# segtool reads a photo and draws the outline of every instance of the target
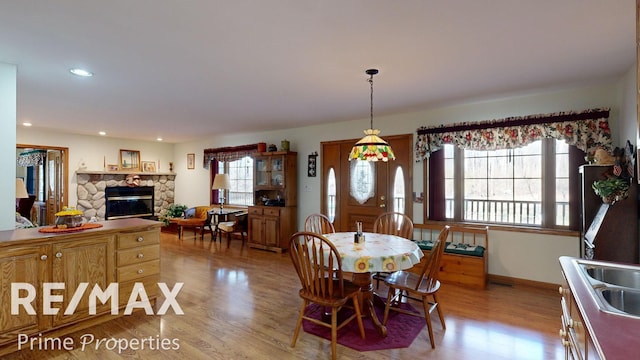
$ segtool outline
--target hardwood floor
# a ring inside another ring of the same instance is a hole
[[[330,359],[330,342],[301,331],[295,349],[290,344],[301,301],[297,294],[299,282],[287,253],[277,254],[261,250],[242,248],[239,240],[232,241],[230,250],[226,248],[226,242],[211,245],[207,235],[204,241],[188,236],[181,242],[176,235],[163,233],[161,241],[161,282],[166,282],[171,289],[176,282],[185,282],[176,300],[186,314],[177,316],[170,308],[166,315],[146,315],[141,311],[69,335],[75,343],[73,350],[36,350],[23,350],[4,357],[8,359],[285,359]],[[445,284],[439,292],[441,306],[445,314],[447,329],[443,331],[438,321],[434,318],[435,349],[431,349],[426,326],[409,348],[370,352],[359,352],[338,344],[338,359],[493,359],[562,359],[565,354],[558,335],[560,325],[560,296],[554,291],[490,284],[486,290],[470,290]],[[114,346],[114,339],[120,339],[122,343],[145,339],[145,350],[105,349]],[[96,342],[81,348],[81,336],[86,334],[105,340],[96,351]],[[171,349],[174,340],[178,342],[179,349],[157,350],[163,338]],[[160,298],[155,310],[164,302]]]

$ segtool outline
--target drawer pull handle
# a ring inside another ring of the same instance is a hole
[[[61,258],[62,257],[62,253],[60,252],[59,252],[55,254],[56,259],[57,258]]]
[[[145,239],[141,236],[139,236],[137,239],[138,242],[141,242]]]
[[[43,255],[39,258],[44,261],[47,260],[48,256],[47,255]]]
[[[137,272],[138,274],[142,274],[143,273],[143,269],[139,269]]]
[[[140,259],[141,259],[145,256],[141,253],[140,253],[136,256]]]

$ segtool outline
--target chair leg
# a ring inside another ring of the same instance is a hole
[[[395,288],[389,286],[387,296],[387,301],[386,301],[382,324],[386,325],[388,318],[388,317],[392,302],[394,301],[397,295],[396,290]]]
[[[356,295],[352,300],[353,300],[353,305],[356,316],[356,320],[357,320],[360,332],[361,338],[365,340],[365,334],[364,327],[362,319],[361,311],[359,303],[359,299]]]
[[[435,306],[439,316],[443,330],[447,329],[446,328],[445,322],[442,310],[441,311],[441,307],[438,301],[437,300],[435,292],[434,294],[432,294]]]
[[[299,316],[294,333],[291,344],[291,347],[295,347],[295,346],[299,332],[301,327],[304,314],[304,312],[308,304],[309,303],[305,300],[304,300],[301,307]]]
[[[424,312],[429,334],[430,341],[432,349],[435,349],[435,344],[433,332],[431,319],[430,312],[430,305],[426,296],[423,296],[422,300],[423,304]]]
[[[336,360],[337,344],[337,307],[333,307],[332,309],[331,320],[331,344],[332,356],[332,360]]]

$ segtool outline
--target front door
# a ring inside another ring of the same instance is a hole
[[[361,221],[365,231],[372,231],[374,221],[378,215],[390,211],[400,211],[412,217],[411,193],[412,189],[412,134],[388,136],[383,137],[393,149],[397,159],[384,162],[349,161],[348,156],[357,139],[326,142],[322,142],[322,157],[321,204],[322,212],[332,218],[336,231],[355,231],[355,221]],[[335,185],[330,184],[335,180]]]

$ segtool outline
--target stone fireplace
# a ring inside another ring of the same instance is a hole
[[[95,217],[99,220],[105,220],[107,215],[106,202],[106,188],[130,187],[127,181],[127,174],[123,173],[91,172],[77,172],[77,196],[78,200],[77,209],[83,211],[85,218],[89,219]],[[137,185],[141,187],[153,187],[153,215],[157,217],[165,211],[169,205],[174,204],[175,175],[171,174],[152,174],[138,173],[139,181]]]

